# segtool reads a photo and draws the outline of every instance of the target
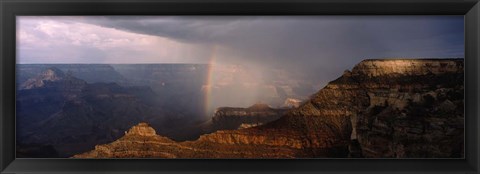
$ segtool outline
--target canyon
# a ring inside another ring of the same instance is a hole
[[[150,100],[155,94],[150,88],[141,86],[122,87],[115,83],[89,83],[59,69],[51,67],[38,75],[25,81],[17,92],[17,148],[19,157],[41,154],[44,148],[55,149],[53,156],[68,156],[86,150],[94,145],[99,143],[112,141],[120,137],[123,129],[127,129],[140,121],[154,122],[155,127],[159,130],[168,129],[174,122],[165,123],[172,118],[165,117],[169,111],[156,107],[155,101]],[[175,119],[182,119],[182,115],[176,114]]]
[[[88,150],[99,144],[111,142],[123,136],[123,132],[139,122],[149,122],[158,133],[177,141],[193,140],[206,133],[211,133],[221,129],[237,129],[243,124],[250,127],[253,122],[261,124],[274,120],[280,117],[271,115],[275,109],[255,110],[256,116],[249,119],[237,120],[234,126],[227,126],[221,122],[234,123],[228,119],[217,119],[214,125],[211,116],[205,117],[204,102],[205,94],[202,88],[205,84],[207,65],[195,64],[124,64],[120,65],[90,64],[22,64],[17,66],[18,71],[16,100],[17,106],[17,157],[68,157]],[[267,120],[262,117],[262,112],[270,113]]]
[[[201,135],[197,140],[183,141],[174,141],[157,132],[150,126],[151,122],[143,122],[134,126],[120,138],[110,143],[96,145],[94,149],[73,156],[73,158],[326,158],[366,157],[370,158],[464,158],[464,59],[368,59],[359,63],[350,70],[346,70],[340,77],[330,82],[324,87],[298,106],[283,112],[279,118],[273,121],[234,130],[219,130],[212,133]],[[238,112],[230,107],[229,112]]]

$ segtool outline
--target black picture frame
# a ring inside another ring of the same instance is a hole
[[[101,1],[89,0],[0,0],[0,36],[1,40],[0,87],[0,169],[1,173],[164,173],[284,173],[428,173],[479,173],[480,160],[479,129],[480,123],[478,117],[479,97],[478,96],[480,59],[480,4],[478,0],[301,0],[297,1],[293,0],[208,0],[204,1],[194,0],[105,0]],[[201,159],[178,160],[172,159],[15,159],[15,76],[16,26],[15,19],[16,15],[465,15],[465,120],[465,159],[324,159],[264,160],[239,159],[235,160],[211,159],[207,160]]]

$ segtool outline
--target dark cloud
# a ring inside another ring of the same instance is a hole
[[[252,17],[210,17],[206,16],[202,17],[192,17],[170,16],[114,16],[116,17],[108,16],[98,16],[100,17],[84,18],[82,21],[84,22],[131,32],[142,34],[152,35],[177,39],[175,40],[186,42],[203,43],[207,42],[210,43],[219,41],[225,39],[225,36],[230,36],[232,31],[239,29],[246,24],[246,25],[256,18]]]
[[[365,58],[394,57],[463,57],[463,16],[312,16],[287,17],[285,16],[243,17],[230,16],[220,17],[205,16],[195,17],[159,17],[155,16],[147,17],[135,16],[133,17],[93,17],[85,20],[94,24],[137,33],[166,37],[185,42],[205,44],[220,44],[231,48],[231,52],[247,59],[252,58],[263,63],[284,64],[297,62],[298,66],[303,66],[302,62],[306,62],[308,66],[312,60],[318,64],[333,63],[337,62],[351,64]]]
[[[92,17],[74,17],[61,19],[67,21],[76,21],[141,34],[164,37],[185,43],[205,45],[219,45],[225,48],[222,52],[219,61],[234,63],[246,63],[265,68],[283,69],[292,72],[302,72],[297,75],[324,83],[333,79],[344,70],[352,67],[361,60],[369,58],[423,58],[464,57],[464,23],[463,16],[216,16],[110,16],[106,17],[94,16]]]

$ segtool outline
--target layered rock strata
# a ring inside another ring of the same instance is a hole
[[[421,158],[439,157],[444,158],[456,158],[463,157],[464,117],[463,111],[464,100],[463,59],[394,59],[392,60],[364,60],[337,79],[331,82],[299,107],[291,110],[278,120],[259,126],[237,130],[226,130],[204,135],[195,141],[175,142],[156,136],[151,137],[126,135],[117,141],[125,141],[121,146],[116,142],[100,146],[105,150],[96,149],[74,157],[81,158],[142,157],[149,153],[150,157],[183,158],[293,158],[316,157],[349,157],[398,158],[410,157]],[[99,153],[106,150],[110,153]],[[136,141],[137,137],[144,141]],[[137,152],[140,147],[144,150]]]

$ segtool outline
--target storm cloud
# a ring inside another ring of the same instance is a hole
[[[289,72],[296,78],[306,78],[323,84],[338,76],[343,70],[352,68],[356,63],[368,58],[433,58],[464,57],[464,23],[463,16],[107,16],[91,16],[87,17],[19,17],[19,57],[20,63],[38,63],[46,60],[50,63],[73,63],[77,62],[88,63],[166,63],[208,63],[214,54],[218,63],[233,64],[242,64],[263,69],[275,69]],[[63,27],[44,30],[39,26],[49,23]],[[76,34],[83,33],[75,40],[64,40]],[[70,62],[64,58],[73,57]],[[41,42],[50,44],[42,46]],[[216,52],[212,53],[214,47]],[[49,36],[48,31],[52,31]]]

